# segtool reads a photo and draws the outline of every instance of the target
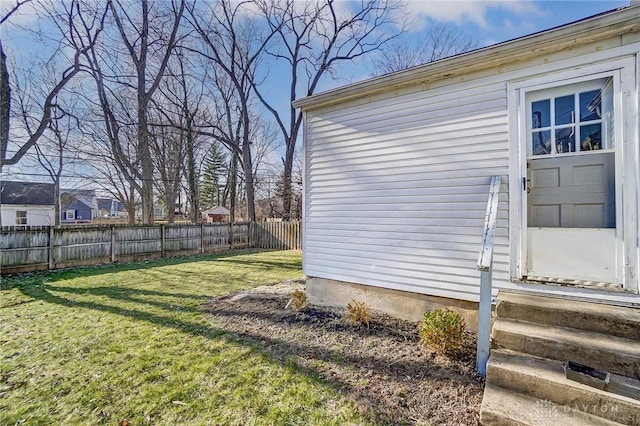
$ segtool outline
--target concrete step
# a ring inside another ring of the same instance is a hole
[[[556,298],[530,295],[501,291],[497,300],[496,311],[498,317],[573,328],[626,338],[640,341],[640,309],[615,306]]]
[[[488,383],[485,387],[480,416],[480,424],[487,426],[596,426],[619,425],[621,424],[614,422],[579,411],[560,406],[549,401],[522,394]]]
[[[494,385],[540,399],[548,400],[558,405],[562,410],[567,412],[572,410],[583,411],[588,414],[626,425],[640,425],[640,381],[612,375],[610,388],[627,396],[608,391],[601,390],[567,379],[564,372],[564,363],[560,361],[532,357],[526,354],[505,350],[493,350],[487,366],[487,381]],[[637,399],[629,397],[634,394]]]
[[[565,362],[569,360],[595,368],[635,379],[640,379],[640,342],[628,339],[569,328],[513,320],[498,317],[495,321],[492,330],[492,348],[497,349],[508,349],[536,356]]]

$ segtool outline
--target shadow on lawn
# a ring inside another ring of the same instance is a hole
[[[297,342],[293,339],[272,337],[249,330],[231,331],[221,328],[181,319],[176,317],[176,305],[142,298],[136,296],[169,297],[177,297],[200,300],[207,297],[119,287],[101,287],[82,289],[47,284],[36,286],[20,286],[19,290],[25,295],[33,299],[74,309],[88,309],[123,316],[131,319],[178,330],[196,336],[214,339],[223,337],[232,343],[250,348],[255,353],[266,353],[274,363],[292,367],[316,381],[345,392],[365,407],[363,414],[378,424],[397,424],[414,423],[410,417],[404,417],[388,407],[377,407],[385,403],[379,395],[370,395],[365,392],[360,384],[353,380],[342,377],[327,378],[325,372],[317,371],[309,365],[308,360],[324,363],[336,363],[349,369],[361,369],[365,366],[379,374],[402,380],[417,371],[423,371],[426,375],[440,367],[428,360],[414,361],[395,361],[382,354],[371,355],[361,354],[338,353],[332,348],[309,342]],[[136,303],[140,308],[124,308],[83,300],[73,300],[51,293],[62,292],[75,295],[105,296],[113,299]],[[268,322],[282,324],[282,316],[263,314],[259,318]],[[202,303],[196,303],[194,307],[181,306],[180,310],[184,312],[194,312],[199,311],[205,314]],[[218,315],[229,317],[242,315],[242,312],[221,309],[214,312]],[[167,314],[145,312],[146,307],[160,308]],[[451,377],[451,381],[457,381],[463,384],[468,383],[457,377]],[[299,362],[301,356],[307,360],[304,365]],[[255,312],[244,312],[248,316],[255,316]]]
[[[112,299],[154,306],[169,311],[175,311],[176,304],[166,303],[153,300],[140,298],[135,296],[148,296],[184,299],[190,299],[201,302],[210,298],[208,295],[197,295],[181,293],[164,292],[115,286],[106,286],[82,288],[50,285],[46,285],[46,293],[50,294],[49,291],[69,293],[79,295],[104,296]],[[181,306],[180,310],[184,312],[195,312],[200,310],[197,305],[190,307]],[[176,303],[182,302],[177,299]],[[74,301],[73,303],[79,303]]]

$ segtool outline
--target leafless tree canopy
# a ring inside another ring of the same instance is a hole
[[[174,212],[186,212],[193,223],[202,220],[201,192],[204,184],[217,201],[230,207],[232,218],[242,215],[254,221],[261,213],[296,219],[301,213],[301,168],[295,164],[303,114],[292,107],[290,101],[315,93],[325,79],[338,79],[342,65],[365,64],[372,59],[376,75],[399,70],[475,48],[475,40],[447,25],[435,24],[407,44],[398,38],[405,30],[405,17],[401,0],[363,0],[355,3],[332,0],[91,0],[16,0],[0,20],[4,26],[29,1],[36,5],[38,26],[20,29],[55,46],[47,59],[12,69],[12,58],[0,41],[0,166],[16,167],[17,162],[38,162],[51,180],[58,183],[71,172],[111,195],[126,207],[130,219],[151,223],[158,203],[164,207],[168,221],[174,221]],[[220,150],[217,159],[225,159],[215,183],[203,182],[203,167],[210,152]],[[79,171],[71,171],[77,162]]]
[[[372,60],[373,75],[380,75],[400,71],[472,50],[478,47],[479,43],[472,35],[461,32],[450,24],[433,23],[414,38],[390,43],[380,49]]]

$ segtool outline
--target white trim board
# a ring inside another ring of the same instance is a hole
[[[601,289],[595,289],[557,285],[539,284],[524,282],[514,282],[510,288],[501,290],[501,291],[514,292],[543,296],[555,297],[576,300],[586,301],[594,303],[610,304],[629,307],[640,308],[640,297],[636,294],[625,292],[608,291]]]

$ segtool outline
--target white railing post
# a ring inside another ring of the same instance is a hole
[[[490,346],[490,336],[492,284],[492,267],[494,240],[501,180],[501,176],[493,176],[491,179],[490,189],[486,212],[484,229],[482,238],[482,242],[477,265],[477,269],[481,272],[478,320],[478,332],[476,366],[480,375],[486,376],[486,367],[489,356]]]

